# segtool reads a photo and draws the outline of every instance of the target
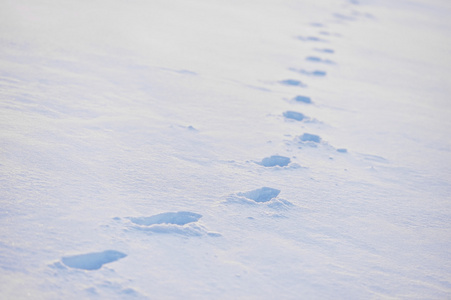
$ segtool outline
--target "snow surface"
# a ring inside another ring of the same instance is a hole
[[[97,270],[101,268],[104,264],[116,261],[117,260],[126,257],[126,255],[120,252],[113,250],[108,250],[98,253],[91,253],[79,255],[70,256],[62,258],[62,263],[71,268],[81,269],[88,270]],[[55,264],[58,268],[61,265],[57,263]]]
[[[451,37],[451,3],[445,0],[321,0],[235,1],[177,0],[87,1],[3,0],[0,4],[0,280],[0,299],[443,299],[451,299]]]

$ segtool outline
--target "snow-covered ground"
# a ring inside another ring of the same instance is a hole
[[[0,6],[0,299],[372,299],[449,299],[451,295],[451,2],[444,0],[309,0],[237,1],[182,0],[82,1],[2,0]]]

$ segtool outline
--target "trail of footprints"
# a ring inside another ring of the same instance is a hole
[[[178,234],[186,236],[199,236],[206,235],[214,237],[222,236],[221,234],[208,231],[199,221],[203,215],[187,211],[167,212],[149,216],[114,218],[115,221],[122,221],[130,229],[149,233]],[[103,265],[111,263],[127,257],[127,254],[114,250],[104,250],[106,251],[63,256],[60,261],[50,265],[54,268],[61,269],[70,268],[91,271],[100,269]],[[266,205],[270,208],[277,209],[285,209],[294,205],[290,202],[279,197],[281,191],[275,188],[267,187],[262,187],[253,190],[231,194],[226,199],[225,203],[238,203],[252,205]],[[277,155],[272,155],[254,163],[265,168],[295,168],[299,166],[288,157]],[[323,142],[320,136],[310,133],[304,133],[294,138],[293,143],[300,145],[315,147]],[[299,112],[290,110],[283,113],[283,117],[287,120],[295,122],[306,122],[312,119]],[[326,77],[327,71],[320,69],[310,70],[291,68],[289,70],[308,77]],[[332,65],[336,63],[328,58],[313,55],[304,58],[307,63],[326,65]],[[300,36],[296,38],[303,42],[318,44],[330,44],[327,39],[315,36]],[[285,79],[278,82],[285,86],[307,88],[306,84],[296,79]],[[313,104],[311,97],[304,95],[297,95],[291,99],[291,103]],[[331,47],[315,47],[311,50],[324,55],[330,55],[336,53]],[[356,18],[355,14],[348,16],[340,14],[334,15],[338,22],[352,21]],[[340,36],[322,30],[318,33],[323,36]],[[324,28],[322,23],[312,23],[311,27]],[[340,153],[347,153],[346,149],[342,148],[336,149],[331,147]],[[357,2],[352,0],[351,3]]]
[[[326,26],[322,23],[310,23],[312,27],[322,29],[317,32],[319,36],[315,35],[297,36],[296,39],[306,43],[311,43],[315,46],[311,50],[321,55],[310,54],[303,59],[307,65],[314,66],[321,66],[334,65],[337,63],[329,57],[334,54],[335,50],[330,47],[331,41],[327,38],[334,37],[340,37],[341,35],[337,33],[332,33],[326,30]],[[320,145],[326,145],[331,149],[335,150],[340,153],[347,153],[347,149],[341,148],[336,149],[322,140],[320,136],[315,134],[307,132],[295,137],[293,141],[286,143],[289,145],[297,145],[299,149],[304,146],[317,147]],[[313,67],[312,69],[302,68],[289,68],[289,70],[306,77],[327,77],[327,71],[321,68],[317,68]],[[302,122],[307,123],[313,119],[309,118],[299,111],[289,110],[282,113],[285,120],[296,122]],[[332,23],[343,23],[355,21],[361,14],[353,10],[349,15],[334,13]],[[291,79],[279,80],[279,84],[308,88],[307,84],[297,79]],[[312,104],[312,99],[304,94],[296,96],[290,100],[291,103]],[[279,166],[284,167],[287,165],[273,164],[266,164],[262,162],[261,165],[269,167]],[[352,0],[348,3],[356,5],[359,1]],[[370,16],[366,14],[364,16],[369,18]]]
[[[133,230],[150,233],[173,234],[178,234],[186,236],[199,236],[206,235],[214,237],[218,237],[222,235],[215,232],[208,231],[199,221],[203,216],[197,213],[186,211],[180,211],[178,212],[166,212],[150,216],[132,217],[123,218],[126,220],[124,225]],[[101,252],[93,252],[62,257],[60,262],[56,262],[50,266],[57,269],[64,269],[67,267],[75,269],[80,269],[89,271],[98,270],[104,265],[125,258],[127,254],[114,250],[108,250]],[[118,217],[114,217],[114,221],[123,221]]]

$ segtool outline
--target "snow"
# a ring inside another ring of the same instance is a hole
[[[101,268],[104,264],[113,262],[118,260],[127,256],[126,254],[117,251],[111,250],[107,250],[102,252],[96,253],[90,253],[86,254],[62,257],[62,262],[67,266],[71,268],[81,269],[88,270],[97,270]]]
[[[439,0],[307,0],[255,1],[154,0],[70,2],[7,0],[0,3],[0,289],[4,299],[366,299],[371,298],[446,299],[451,297],[451,118],[450,3]]]

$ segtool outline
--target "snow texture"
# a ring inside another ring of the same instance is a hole
[[[0,228],[0,299],[451,299],[451,55],[451,1],[437,0],[278,0],[266,1],[144,0],[48,1],[44,0],[0,0]]]
[[[262,188],[242,193],[238,193],[239,196],[243,196],[247,198],[256,202],[267,202],[278,196],[280,192],[280,190],[272,188],[266,187],[262,187]]]

